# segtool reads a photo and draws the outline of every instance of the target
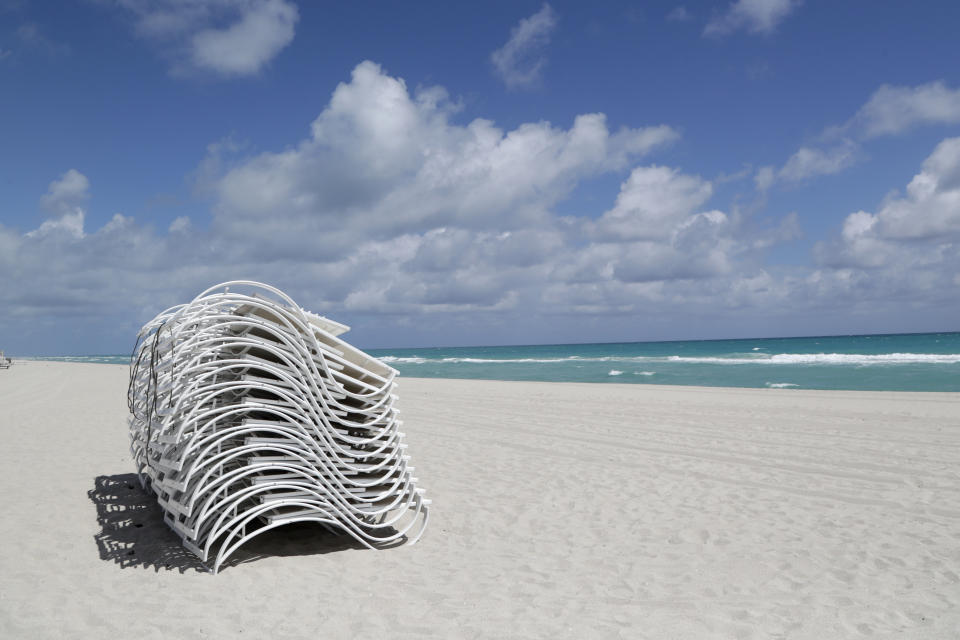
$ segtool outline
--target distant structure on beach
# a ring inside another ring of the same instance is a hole
[[[12,363],[12,358],[6,357],[3,350],[0,350],[0,368],[9,368]]]
[[[141,329],[132,359],[128,395],[131,447],[142,486],[155,493],[167,523],[181,538],[184,546],[206,563],[211,558],[214,574],[238,548],[259,534],[293,522],[311,521],[348,534],[370,549],[419,539],[427,524],[429,503],[413,476],[395,407],[395,370],[338,338],[349,327],[306,311],[279,290],[257,282],[237,281],[211,287],[189,303],[165,310]]]

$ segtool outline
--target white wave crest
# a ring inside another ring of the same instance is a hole
[[[632,373],[635,375],[647,376],[651,376],[655,375],[655,372],[651,371],[636,371]]]
[[[853,354],[820,353],[816,354],[777,354],[753,358],[693,357],[670,356],[668,360],[673,362],[726,364],[827,364],[850,365],[899,364],[953,364],[960,363],[960,354],[928,354],[906,353],[878,354]]]
[[[652,363],[729,364],[846,365],[916,364],[960,364],[960,354],[929,354],[917,353],[861,354],[820,353],[804,354],[768,354],[754,353],[733,354],[727,357],[717,356],[605,356],[589,357],[573,356],[550,358],[489,358],[455,357],[436,358],[384,356],[379,359],[386,363],[424,364],[429,363],[456,364],[460,363],[483,364],[564,363],[568,362],[585,363],[595,362],[628,363]],[[642,372],[637,375],[652,375],[653,372]]]
[[[557,358],[505,358],[501,359],[491,358],[456,357],[433,358],[411,357],[381,356],[380,360],[386,363],[404,363],[423,364],[428,362],[435,363],[448,363],[452,364],[461,363],[485,364],[520,363],[556,363],[572,361],[590,362],[594,361],[601,362],[619,359],[614,357],[584,358],[577,356],[573,356]]]
[[[878,354],[850,354],[823,353],[819,354],[778,354],[772,357],[775,362],[788,363],[809,363],[852,364],[905,363],[922,363],[951,364],[960,363],[960,354],[928,354],[906,353]]]
[[[766,386],[770,388],[785,388],[798,387],[799,385],[792,383],[779,383],[765,382]]]
[[[623,374],[623,371],[613,369],[608,372],[608,376],[618,376]]]
[[[573,356],[562,358],[545,358],[541,359],[535,358],[499,359],[472,358],[466,357],[462,358],[452,357],[444,358],[440,360],[441,362],[452,363],[473,363],[477,364],[496,363],[549,363],[570,361],[582,359],[578,357]]]
[[[428,362],[427,359],[420,357],[405,357],[387,356],[383,356],[378,359],[385,363],[395,363],[422,364]]]

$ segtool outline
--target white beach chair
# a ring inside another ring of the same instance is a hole
[[[425,530],[429,504],[412,473],[395,406],[395,370],[336,337],[349,327],[304,311],[279,290],[256,282],[239,281],[215,286],[185,305],[166,310],[142,328],[131,364],[129,390],[131,448],[142,484],[156,493],[166,520],[187,547],[205,562],[212,557],[214,573],[243,544],[265,531],[291,523],[311,520],[347,533],[370,549],[403,540],[415,542]],[[253,289],[249,294],[230,292],[230,288]]]

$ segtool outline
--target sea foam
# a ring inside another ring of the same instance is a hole
[[[892,364],[960,364],[960,354],[933,354],[913,353],[867,354],[817,353],[805,354],[793,354],[783,353],[777,354],[743,353],[725,357],[707,356],[612,356],[590,357],[573,356],[553,358],[494,358],[452,357],[436,358],[383,356],[379,359],[386,363],[423,364],[427,363],[470,364],[553,363],[576,362],[582,363],[595,362],[661,362],[715,364],[824,364],[851,365]]]
[[[850,365],[899,364],[921,363],[926,364],[953,364],[960,363],[960,354],[929,354],[907,353],[877,354],[850,354],[828,353],[806,354],[781,354],[745,358],[735,357],[693,357],[671,356],[667,360],[674,362],[717,364],[823,364]]]

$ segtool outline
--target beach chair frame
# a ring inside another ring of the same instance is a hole
[[[349,535],[367,548],[380,548],[401,542],[416,542],[426,529],[430,502],[413,476],[396,406],[396,370],[338,338],[350,328],[302,309],[288,296],[274,287],[253,281],[232,281],[211,287],[188,303],[164,310],[141,328],[131,360],[128,397],[131,450],[142,486],[155,494],[168,523],[185,545],[216,573],[241,546],[271,529],[296,522],[316,522]]]

